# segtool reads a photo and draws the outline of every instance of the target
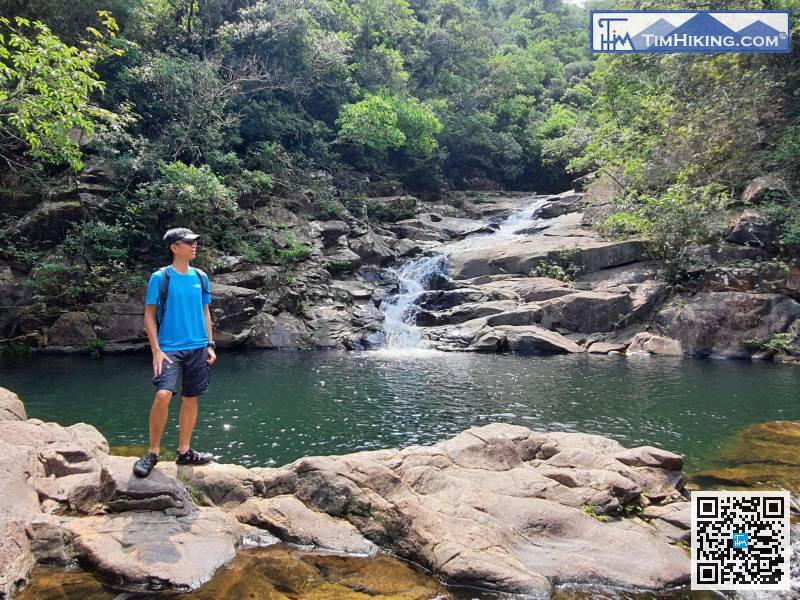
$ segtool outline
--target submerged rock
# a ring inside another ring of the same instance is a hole
[[[712,467],[690,476],[691,481],[699,486],[711,489],[788,489],[794,494],[800,493],[800,421],[772,421],[751,426],[740,431],[723,447]]]

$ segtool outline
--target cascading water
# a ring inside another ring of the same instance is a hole
[[[434,275],[446,273],[447,264],[446,257],[442,254],[415,258],[401,267],[389,270],[398,279],[399,289],[397,294],[385,300],[380,307],[385,316],[384,325],[385,341],[383,346],[390,348],[417,348],[424,347],[417,327],[415,322],[418,306],[415,302],[419,295],[428,289],[430,282]]]
[[[381,349],[419,349],[428,347],[416,324],[416,315],[419,309],[416,301],[423,292],[427,291],[434,276],[447,274],[448,256],[451,252],[521,239],[531,234],[518,232],[535,225],[537,221],[536,213],[546,201],[542,199],[537,199],[514,212],[500,223],[496,231],[488,234],[477,234],[457,241],[442,245],[435,254],[416,258],[397,268],[388,270],[398,281],[400,291],[382,302],[380,309],[385,314],[384,327],[384,342]]]

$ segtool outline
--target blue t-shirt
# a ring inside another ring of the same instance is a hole
[[[204,347],[208,344],[208,340],[203,307],[211,303],[210,285],[209,281],[209,294],[203,291],[199,274],[192,266],[186,274],[181,274],[169,266],[169,283],[166,306],[161,324],[158,331],[158,342],[162,351],[167,352],[194,349]],[[146,299],[146,305],[157,305],[163,276],[160,270],[152,274],[148,284]]]

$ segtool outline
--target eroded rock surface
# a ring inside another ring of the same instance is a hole
[[[439,444],[329,456],[306,457],[280,468],[251,468],[220,464],[185,468],[161,462],[146,480],[132,476],[133,457],[108,456],[108,445],[95,429],[83,423],[67,427],[31,419],[0,422],[0,483],[7,491],[0,505],[2,593],[10,594],[26,580],[35,561],[60,566],[79,564],[95,573],[110,587],[124,591],[183,592],[199,588],[235,555],[245,539],[275,540],[347,554],[373,555],[379,547],[429,568],[447,582],[503,591],[550,596],[554,585],[568,582],[654,589],[685,584],[689,578],[689,559],[684,550],[670,543],[683,539],[683,488],[682,457],[654,447],[627,448],[602,436],[557,432],[544,433],[513,425],[494,424],[473,428]],[[641,513],[633,522],[630,513]]]

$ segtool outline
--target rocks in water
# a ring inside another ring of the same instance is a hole
[[[289,349],[305,348],[309,347],[311,333],[301,319],[288,313],[282,313],[275,316],[261,313],[253,320],[252,343],[256,348]]]
[[[523,353],[579,353],[584,351],[581,347],[556,332],[534,325],[519,326],[499,325],[480,331],[470,343],[470,347],[479,351],[499,352],[508,351]]]
[[[238,506],[232,513],[241,522],[266,529],[284,541],[307,546],[311,545],[322,549],[350,554],[374,554],[377,549],[375,545],[364,537],[350,522],[336,519],[325,513],[309,509],[304,503],[291,495],[281,495],[276,497],[251,499]]]
[[[516,425],[496,424],[470,429],[437,445],[304,458],[284,467],[269,469],[216,464],[186,468],[169,463],[158,464],[147,479],[136,478],[131,471],[135,457],[107,456],[108,444],[93,428],[82,424],[66,427],[30,420],[0,422],[0,482],[9,493],[2,495],[0,558],[2,591],[14,589],[27,578],[34,559],[63,566],[78,561],[112,588],[132,592],[187,592],[200,586],[233,557],[245,537],[263,528],[285,541],[348,553],[372,554],[379,546],[428,567],[448,582],[509,592],[550,594],[555,583],[598,583],[637,588],[660,588],[688,581],[688,558],[667,542],[675,539],[679,510],[652,511],[650,528],[621,528],[614,524],[628,521],[626,504],[639,502],[646,495],[652,505],[666,507],[682,499],[682,458],[653,447],[628,448],[601,436],[566,433],[537,433]],[[505,327],[510,347],[536,347],[557,334],[531,327]],[[70,515],[46,514],[59,507],[72,509]],[[592,514],[613,518],[606,524]]]
[[[102,580],[115,589],[137,592],[185,592],[196,589],[206,583],[218,569],[233,559],[241,542],[241,528],[234,517],[218,509],[200,508],[185,516],[172,516],[160,511],[137,511],[72,519],[63,525],[76,552],[84,564],[91,565],[94,573]]]
[[[669,302],[655,317],[656,324],[663,334],[680,342],[685,352],[691,355],[730,358],[749,358],[755,349],[751,341],[768,341],[774,334],[786,331],[800,318],[800,304],[786,296],[778,294],[757,294],[738,292],[702,292],[678,302]]]
[[[59,317],[48,331],[48,337],[49,345],[54,346],[71,346],[86,347],[98,338],[86,312],[66,312]]]
[[[627,354],[655,354],[671,356],[679,356],[683,355],[683,349],[680,341],[655,334],[647,332],[643,332],[636,335],[627,348]]]

